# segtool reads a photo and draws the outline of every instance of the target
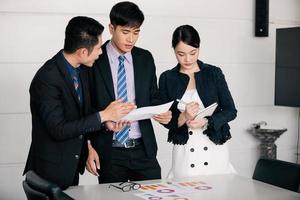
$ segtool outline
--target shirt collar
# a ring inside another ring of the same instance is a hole
[[[111,41],[109,41],[109,43],[107,45],[107,51],[110,52],[113,59],[114,60],[118,60],[118,58],[120,55],[124,55],[125,59],[125,61],[126,61],[130,64],[132,64],[132,56],[131,51],[124,54],[119,53],[114,46],[113,46]]]
[[[62,56],[64,59],[65,65],[69,74],[72,78],[74,76],[78,77],[80,72],[80,67],[76,68],[71,65],[64,56],[62,52]]]

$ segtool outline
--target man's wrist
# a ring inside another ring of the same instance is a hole
[[[105,110],[101,111],[100,110],[99,114],[101,121],[101,123],[104,123],[105,121],[109,121],[108,120],[107,114]]]

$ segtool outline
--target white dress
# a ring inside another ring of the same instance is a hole
[[[234,169],[229,160],[229,154],[227,144],[219,145],[214,144],[207,136],[203,134],[204,129],[194,129],[188,128],[189,135],[189,139],[185,145],[174,145],[172,155],[172,166],[168,174],[168,178],[178,178],[195,176],[202,175],[218,174],[237,173]],[[185,102],[189,102],[194,101],[199,103],[200,109],[204,107],[196,89],[187,90],[181,99]],[[179,103],[178,108],[182,113],[186,107],[184,105]]]

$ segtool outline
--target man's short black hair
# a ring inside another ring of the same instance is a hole
[[[78,16],[71,19],[68,24],[65,31],[65,36],[64,51],[67,53],[74,53],[77,49],[82,48],[87,48],[89,53],[91,53],[94,47],[98,42],[99,41],[98,37],[103,33],[104,28],[99,22],[94,19],[88,17],[82,16]]]
[[[143,13],[136,4],[133,3],[128,1],[123,1],[125,2],[120,2],[114,5],[111,10],[110,15],[110,23],[114,26],[118,26],[118,25],[122,26],[133,27],[140,27],[142,24],[144,20],[144,15]]]

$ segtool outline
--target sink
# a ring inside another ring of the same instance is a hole
[[[280,135],[284,133],[284,132],[288,130],[285,128],[272,128],[266,127],[267,123],[263,121],[255,124],[252,124],[250,128],[248,130],[252,135],[261,141],[260,148],[260,153],[262,158],[267,158],[276,159],[277,149],[277,147],[275,143],[276,139],[280,137]],[[264,128],[261,127],[264,126]]]
[[[260,128],[252,128],[254,129],[250,129],[251,134],[255,136],[257,138],[264,141],[263,142],[269,143],[274,142],[275,142],[276,139],[287,130],[286,128],[278,129]]]
[[[260,128],[258,129],[254,129],[254,132],[257,132],[263,134],[281,134],[286,131],[288,130],[286,128],[280,129],[272,129],[264,128]]]

